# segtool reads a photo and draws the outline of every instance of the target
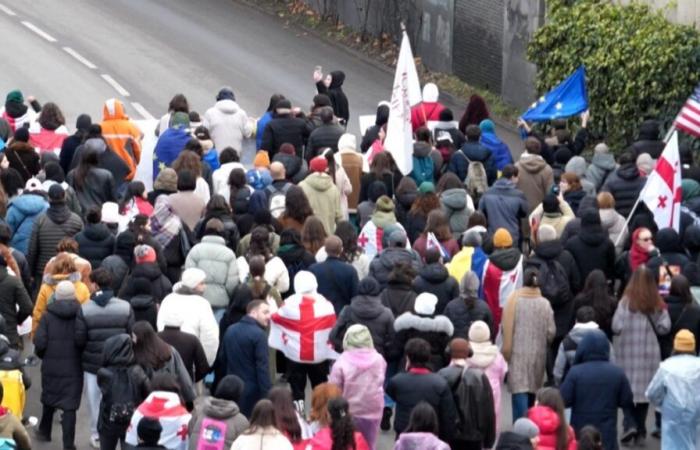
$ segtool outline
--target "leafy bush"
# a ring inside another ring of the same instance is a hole
[[[592,121],[589,127],[593,133],[603,134],[618,152],[633,139],[643,119],[651,117],[658,118],[668,127],[685,100],[690,95],[700,78],[700,35],[693,27],[671,24],[658,12],[651,11],[648,6],[635,3],[629,6],[614,5],[608,0],[548,0],[548,22],[536,32],[528,48],[528,58],[538,66],[537,83],[538,92],[546,92],[584,63],[587,70],[587,83]]]

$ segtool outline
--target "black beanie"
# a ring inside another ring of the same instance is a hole
[[[379,296],[382,290],[381,286],[377,280],[373,277],[367,276],[360,281],[358,288],[358,294],[360,295]]]
[[[544,198],[542,204],[544,213],[556,213],[560,212],[559,205],[559,200],[555,195],[551,194],[547,194]]]
[[[14,133],[14,138],[13,136],[14,141],[28,143],[30,137],[28,127],[23,126],[18,128],[17,128]]]
[[[242,379],[235,375],[225,375],[219,382],[216,388],[215,397],[221,399],[236,402],[238,402],[243,392],[245,384]]]

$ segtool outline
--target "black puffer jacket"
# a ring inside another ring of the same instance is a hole
[[[599,269],[603,271],[607,279],[612,280],[615,276],[615,249],[614,245],[610,240],[606,231],[599,225],[588,225],[582,218],[582,225],[579,234],[572,237],[566,242],[565,248],[571,255],[577,263],[580,280],[585,280],[592,270]],[[586,210],[583,215],[592,213],[598,215],[597,210]]]
[[[137,244],[136,240],[137,236],[135,232],[127,229],[116,236],[114,254],[122,258],[128,267],[133,267],[134,263],[134,249]],[[152,247],[156,253],[158,263],[162,270],[165,270],[167,266],[166,260],[161,246],[152,236],[145,234],[143,238],[143,243]]]
[[[132,272],[125,280],[119,292],[119,297],[126,300],[131,300],[136,294],[134,283],[135,279],[145,279],[151,284],[151,293],[155,301],[159,304],[172,290],[172,285],[169,279],[164,275],[159,266],[155,263],[142,263],[135,266]]]
[[[376,279],[382,287],[386,287],[389,280],[389,274],[397,263],[402,262],[412,265],[416,271],[420,270],[421,266],[420,256],[412,250],[408,250],[404,248],[399,248],[393,247],[384,250],[371,261],[369,275]]]
[[[18,171],[24,182],[33,177],[41,170],[39,155],[32,146],[24,142],[16,141],[11,144],[6,150],[5,153],[10,167]]]
[[[67,176],[66,182],[75,190],[79,202],[84,212],[92,208],[100,208],[106,202],[115,202],[117,198],[116,189],[116,183],[112,173],[105,169],[94,167],[89,170],[86,176],[82,186],[78,186],[75,179],[75,171],[71,171]]]
[[[263,133],[262,144],[262,149],[267,150],[272,159],[279,151],[280,146],[285,143],[289,143],[293,145],[298,156],[301,156],[308,137],[308,130],[304,119],[285,115],[275,117],[267,124]]]
[[[611,193],[615,199],[615,210],[624,217],[628,216],[642,189],[645,183],[645,178],[640,176],[639,171],[634,163],[630,163],[621,166],[609,175],[601,190]]]
[[[113,291],[97,291],[91,299],[82,306],[78,314],[75,333],[78,345],[84,349],[82,355],[82,366],[84,371],[95,374],[103,363],[102,359],[105,342],[108,338],[119,334],[130,333],[134,322],[134,316],[129,303],[114,297]]]
[[[20,340],[17,331],[17,326],[23,322],[27,317],[31,316],[33,309],[33,304],[27,292],[20,279],[14,276],[9,275],[6,267],[0,265],[0,315],[4,319],[5,325],[2,332],[8,339],[12,347],[18,348]]]
[[[450,276],[445,266],[439,263],[434,263],[422,267],[413,283],[414,291],[419,294],[425,292],[432,293],[438,298],[438,302],[435,308],[435,314],[442,314],[448,302],[459,295],[459,285],[456,279]]]
[[[41,279],[44,268],[49,260],[56,255],[56,247],[61,240],[66,237],[72,237],[82,230],[83,223],[80,217],[76,214],[71,212],[65,204],[52,204],[47,211],[36,218],[32,229],[28,251],[27,259],[31,272],[37,279]]]
[[[646,120],[641,124],[637,141],[634,142],[630,148],[634,153],[636,158],[643,153],[647,153],[654,159],[658,159],[663,151],[665,144],[662,140],[660,134],[659,125],[656,120]]]
[[[446,306],[443,314],[451,321],[454,326],[454,338],[461,338],[468,339],[468,332],[472,323],[479,320],[486,323],[491,331],[491,336],[495,336],[495,333],[492,313],[486,302],[480,299],[468,299],[460,296],[450,301]]]
[[[389,355],[389,359],[397,359],[402,355],[406,343],[413,338],[421,338],[427,341],[431,345],[430,369],[436,371],[445,366],[447,362],[445,352],[446,348],[454,333],[454,327],[450,320],[444,315],[427,316],[418,314],[413,312],[406,312],[396,318],[394,323],[394,327],[396,334],[396,343],[393,348],[394,350],[393,354]],[[399,367],[404,367],[401,363]]]
[[[304,157],[309,162],[312,158],[321,154],[323,149],[330,147],[335,154],[338,150],[337,145],[340,138],[345,132],[344,128],[334,123],[323,124],[312,131],[309,137],[306,151]]]
[[[114,252],[115,237],[106,225],[102,223],[97,224],[87,224],[84,230],[77,234],[75,238],[79,245],[78,255],[90,262],[93,270],[99,268],[103,260]]]
[[[42,360],[41,372],[42,376],[42,389],[41,400],[42,404],[63,410],[76,411],[80,405],[83,383],[83,370],[81,366],[81,348],[79,340],[76,334],[76,321],[81,305],[75,300],[58,300],[48,305],[46,312],[39,324],[34,338],[35,352]]]
[[[408,224],[408,215],[411,208],[418,195],[417,189],[414,191],[404,192],[396,194],[395,205],[395,215],[398,222],[406,229]]]
[[[684,303],[680,297],[672,295],[668,295],[665,299],[672,325],[670,332],[663,336],[659,337],[662,361],[671,355],[673,348],[673,340],[678,331],[685,329],[691,331],[697,340],[700,339],[700,306],[693,300],[689,303]]]
[[[665,228],[658,231],[655,237],[655,243],[660,255],[650,258],[646,265],[656,277],[658,282],[660,267],[666,265],[670,268],[674,266],[682,272],[689,261],[688,255],[677,232],[672,228]]]
[[[279,162],[283,164],[285,169],[285,175],[287,180],[297,184],[304,179],[308,171],[308,168],[305,161],[300,156],[281,153],[277,153],[272,159],[273,162]]]

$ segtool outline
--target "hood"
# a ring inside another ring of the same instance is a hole
[[[554,260],[562,253],[563,247],[559,239],[554,239],[556,240],[544,242],[537,245],[534,250],[534,253],[541,258],[545,260]]]
[[[692,225],[687,227],[684,233],[684,237],[683,242],[685,247],[692,251],[700,249],[700,226],[696,225]]]
[[[103,110],[103,121],[112,120],[127,120],[128,116],[125,114],[124,107],[123,103],[117,99],[113,98],[108,100],[104,103]]]
[[[203,399],[202,411],[205,416],[216,419],[225,420],[230,418],[240,413],[240,410],[238,406],[235,402],[208,396]]]
[[[680,237],[676,231],[672,228],[666,228],[659,230],[655,237],[655,243],[660,253],[679,253],[686,254],[685,250],[682,245]]]
[[[528,418],[536,424],[540,430],[540,434],[555,435],[560,423],[560,419],[556,412],[549,407],[545,406],[535,406],[528,411]]]
[[[422,94],[422,98],[423,102],[434,103],[438,101],[439,95],[439,91],[437,86],[433,83],[428,83],[423,87]]]
[[[396,263],[401,261],[404,262],[412,262],[414,259],[414,254],[410,251],[406,249],[402,248],[387,248],[380,253],[378,257],[380,264],[390,273]]]
[[[134,310],[145,310],[150,308],[154,303],[154,299],[152,295],[146,294],[139,294],[132,297],[129,302]]]
[[[432,284],[437,284],[445,282],[449,276],[449,274],[444,264],[435,263],[433,264],[429,264],[421,268],[418,274],[427,281]]]
[[[590,246],[596,246],[602,244],[606,240],[610,238],[607,233],[602,227],[602,225],[582,225],[580,231],[578,235],[580,237],[581,241]]]
[[[593,330],[599,330],[598,324],[594,322],[589,322],[587,323],[576,323],[573,328],[569,332],[569,336],[575,343],[579,344],[586,335],[588,333]]]
[[[38,195],[27,193],[15,197],[10,201],[10,205],[14,205],[23,215],[30,216],[38,214],[44,211],[48,206],[48,202],[42,197]]]
[[[443,333],[450,337],[454,334],[454,326],[450,320],[444,315],[428,316],[421,315],[411,312],[406,312],[397,317],[394,323],[394,328],[397,333],[407,330],[416,330],[425,333]]]
[[[546,161],[539,155],[533,155],[525,153],[521,157],[519,161],[521,167],[527,172],[532,174],[536,174],[542,171],[547,165]]]
[[[615,169],[616,163],[613,155],[608,153],[602,153],[598,154],[595,154],[591,160],[591,164],[598,167],[603,170],[607,171],[611,171]]]
[[[413,146],[413,150],[414,156],[419,157],[426,157],[430,155],[432,149],[431,145],[425,142],[415,142]]]
[[[612,208],[608,209],[600,209],[599,213],[601,221],[601,225],[605,230],[609,232],[617,223],[617,221],[621,219],[624,223],[625,218],[620,215],[615,209]]]
[[[508,248],[506,249],[498,249],[493,252],[489,257],[490,262],[494,264],[499,268],[503,270],[509,270],[513,269],[520,260],[522,255],[516,248]]]
[[[656,141],[660,140],[660,134],[659,125],[656,120],[647,120],[642,123],[640,127],[638,136],[638,140],[647,140]]]
[[[346,350],[342,353],[344,357],[352,366],[364,371],[377,366],[383,358],[374,348],[359,348],[357,349]]]
[[[384,104],[379,104],[376,111],[375,121],[375,125],[380,126],[385,125],[388,121],[389,113],[390,109],[388,105]]]
[[[304,180],[310,187],[316,191],[320,192],[324,192],[329,190],[334,184],[332,179],[328,174],[316,172],[311,174]]]
[[[587,331],[578,345],[575,356],[574,363],[575,364],[583,363],[593,361],[609,361],[610,355],[610,344],[605,334],[599,330],[589,330]]]
[[[525,436],[520,435],[515,433],[511,431],[503,431],[499,436],[497,444],[495,448],[498,450],[532,450],[533,448],[531,443],[529,439]]]
[[[374,212],[371,216],[371,221],[375,224],[377,228],[384,229],[388,227],[397,223],[397,220],[394,211],[380,211],[376,208]]]
[[[586,161],[583,157],[579,156],[574,156],[566,163],[565,170],[567,172],[572,172],[579,176],[579,177],[583,177],[585,173],[586,169]]]
[[[109,238],[112,234],[108,227],[102,223],[96,224],[87,224],[83,232],[86,237],[92,241],[102,241]]]
[[[466,196],[465,190],[458,188],[450,189],[445,191],[440,195],[440,199],[443,205],[450,209],[454,211],[460,211],[465,209],[467,205]]]
[[[215,108],[222,112],[222,113],[232,115],[238,112],[240,108],[234,100],[226,99],[224,100],[216,101]]]
[[[382,312],[384,312],[385,308],[382,304],[378,296],[364,295],[358,295],[352,299],[350,306],[351,312],[358,318],[364,321],[370,321],[375,319],[380,316]]]
[[[129,366],[133,364],[134,360],[133,345],[130,336],[126,334],[119,334],[106,339],[103,350],[103,366]]]
[[[75,283],[81,280],[81,275],[78,271],[68,274],[45,274],[42,279],[43,283],[51,286],[55,286],[60,282],[66,280],[70,281]]]
[[[626,164],[618,168],[616,173],[621,179],[628,180],[634,180],[640,177],[639,171],[635,163]]]
[[[418,191],[417,190],[411,191],[399,193],[396,194],[397,203],[402,205],[406,209],[410,209],[410,208],[416,199],[418,195]]]
[[[48,312],[57,316],[64,320],[69,320],[75,318],[77,314],[81,307],[79,302],[76,300],[58,300],[51,303],[46,307]]]
[[[332,80],[330,84],[329,89],[336,89],[340,88],[343,84],[345,79],[345,73],[342,71],[332,71],[330,74],[332,78]]]
[[[472,357],[468,359],[469,364],[477,367],[481,369],[485,369],[493,363],[499,353],[498,347],[490,342],[480,343],[474,342],[470,342],[473,353]]]
[[[99,291],[94,294],[91,299],[97,304],[102,307],[105,307],[110,300],[114,297],[114,292],[110,290],[105,290],[103,291]]]

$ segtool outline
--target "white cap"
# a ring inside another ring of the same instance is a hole
[[[182,285],[191,289],[195,288],[206,279],[206,273],[202,270],[198,268],[188,268],[182,273],[181,280]]]

